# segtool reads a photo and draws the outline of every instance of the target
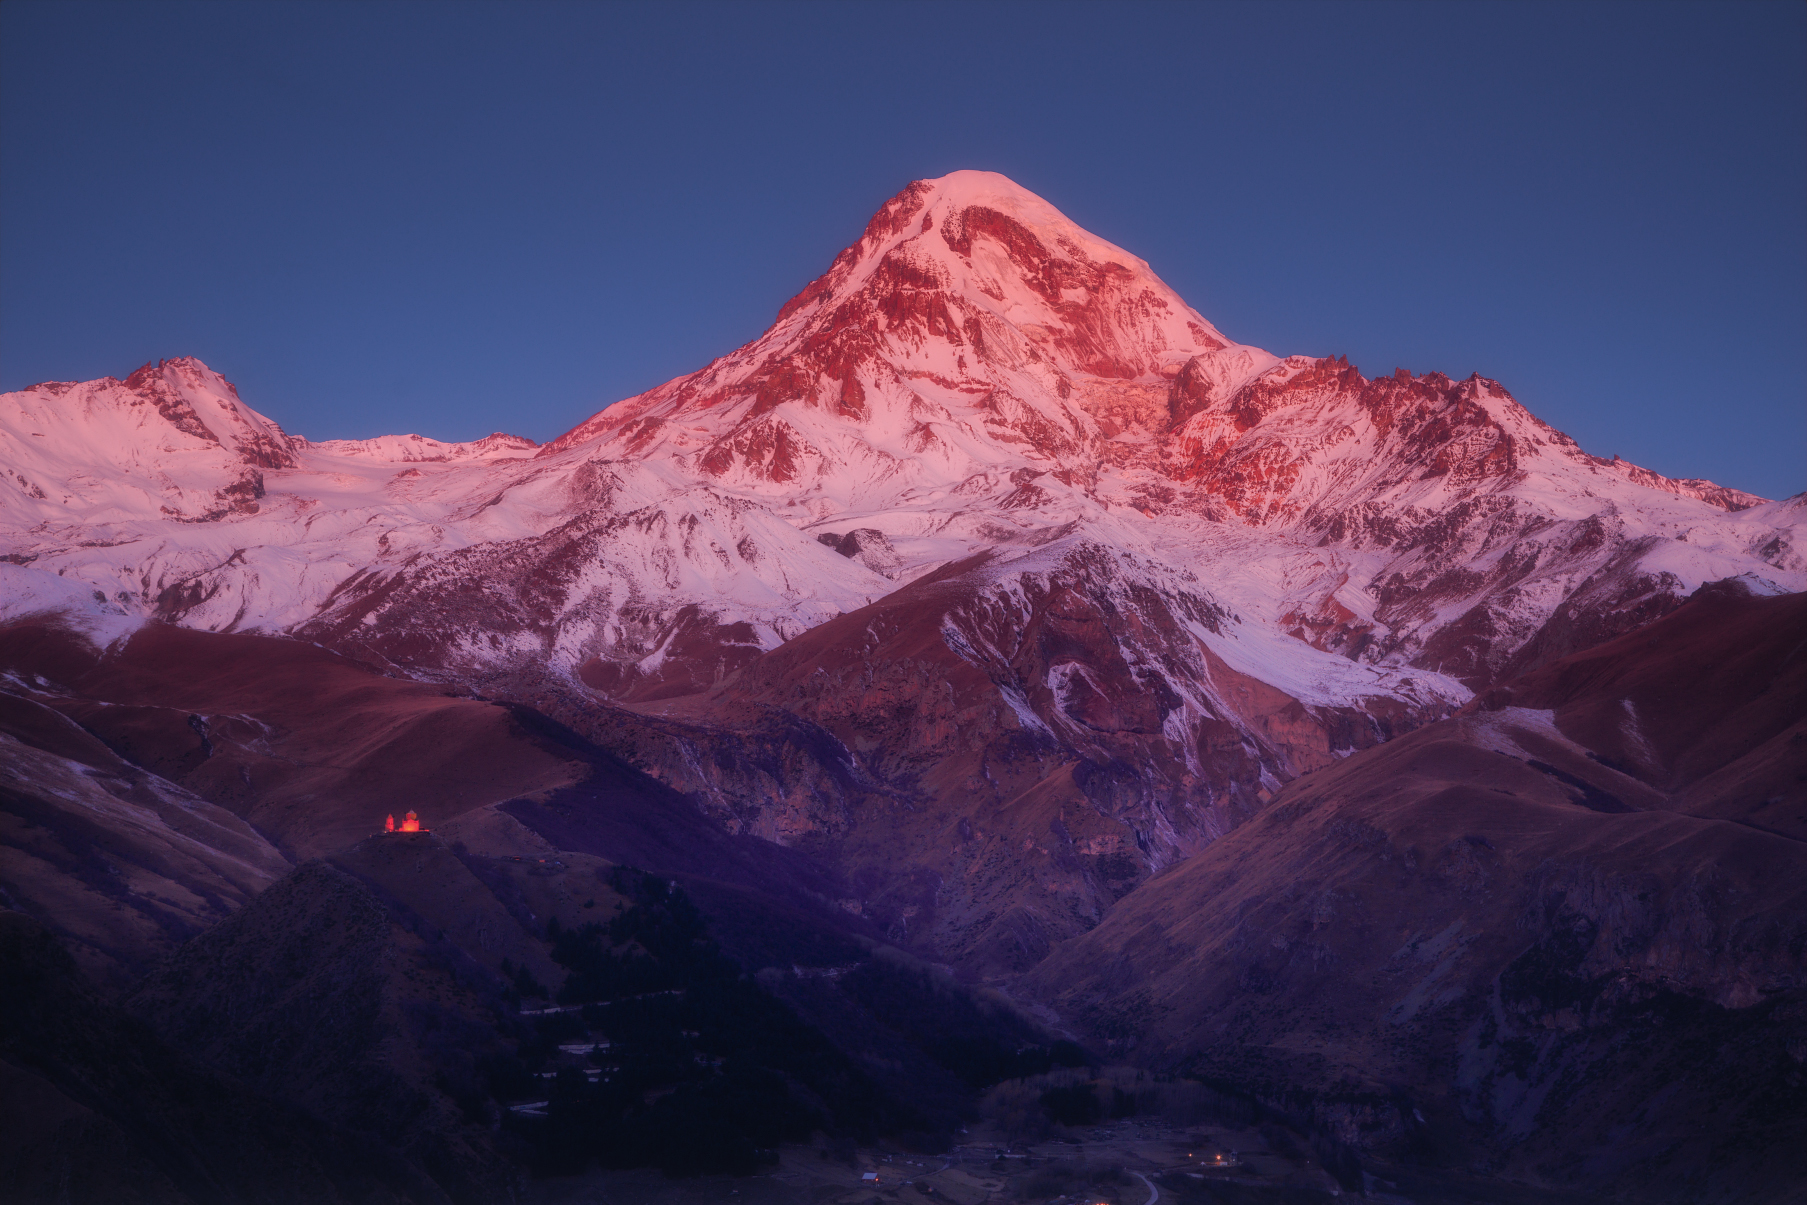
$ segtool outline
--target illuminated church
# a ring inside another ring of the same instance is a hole
[[[385,832],[389,833],[400,832],[406,833],[431,831],[422,827],[416,812],[408,811],[399,827],[392,813],[386,817]]]

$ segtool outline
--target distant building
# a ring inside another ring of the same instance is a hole
[[[406,833],[431,831],[422,827],[416,813],[409,810],[398,828],[393,813],[386,816],[385,832],[390,833],[399,831]]]

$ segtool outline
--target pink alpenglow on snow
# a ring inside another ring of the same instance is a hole
[[[1045,201],[995,173],[965,171],[908,185],[758,339],[691,374],[609,407],[542,448],[510,435],[454,445],[417,436],[312,442],[289,436],[196,360],[169,360],[119,381],[45,385],[0,398],[0,529],[12,599],[63,598],[115,626],[151,618],[211,629],[297,634],[392,663],[488,672],[533,663],[619,698],[698,691],[785,640],[957,564],[993,606],[1010,607],[1021,583],[1084,562],[1129,612],[1140,598],[1196,598],[1223,617],[1183,634],[1183,643],[1312,705],[1388,695],[1434,710],[1455,704],[1535,650],[1572,646],[1661,613],[1705,581],[1747,574],[1765,590],[1807,588],[1799,499],[1779,503],[1589,455],[1483,377],[1367,376],[1341,360],[1275,354],[1236,342],[1167,287],[1143,260],[1082,230]]]

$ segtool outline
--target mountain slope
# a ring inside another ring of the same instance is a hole
[[[122,381],[110,378],[84,383],[47,383],[8,397],[8,405],[0,408],[0,442],[8,468],[0,484],[9,518],[25,527],[41,522],[56,527],[152,516],[178,522],[214,522],[230,514],[255,514],[264,491],[261,470],[289,468],[296,462],[288,439],[274,423],[243,404],[233,386],[191,357],[142,367]]]
[[[1382,1156],[1484,1166],[1528,1182],[1635,1190],[1639,1200],[1790,1200],[1800,1174],[1786,1157],[1807,1131],[1800,1095],[1807,1042],[1807,846],[1798,837],[1807,789],[1800,692],[1807,675],[1807,596],[1752,597],[1734,585],[1708,589],[1650,628],[1517,679],[1457,715],[1292,783],[1254,820],[1120,902],[1096,929],[1055,949],[1023,986],[1140,1060],[1209,1075],[1316,1113],[1321,1122]],[[1769,797],[1697,796],[1700,783],[1761,778]],[[1644,734],[1664,755],[1656,764],[1626,748]]]
[[[100,998],[47,931],[24,915],[0,912],[0,1118],[0,1171],[9,1201],[34,1204],[113,1201],[184,1205],[229,1201],[445,1205],[449,1198],[415,1166],[364,1134],[338,1129],[286,1104],[261,1096],[165,1044],[142,1023]]]

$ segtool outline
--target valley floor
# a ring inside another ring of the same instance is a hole
[[[867,1205],[875,1201],[940,1201],[963,1205],[997,1202],[1092,1202],[1129,1205],[1176,1198],[1153,1183],[1167,1173],[1184,1176],[1188,1168],[1205,1165],[1213,1153],[1239,1151],[1233,1166],[1208,1173],[1215,1179],[1309,1193],[1296,1199],[1327,1200],[1336,1190],[1333,1180],[1317,1166],[1271,1153],[1255,1130],[1179,1130],[1158,1127],[1127,1126],[1075,1129],[1069,1137],[1016,1145],[992,1129],[977,1129],[944,1155],[922,1155],[881,1148],[861,1148],[847,1161],[818,1146],[799,1145],[782,1149],[778,1168],[757,1176],[670,1180],[656,1171],[594,1172],[587,1176],[536,1181],[527,1195],[528,1205],[615,1205],[630,1202],[663,1205],[729,1201],[758,1205],[799,1202],[815,1205]],[[867,1172],[879,1175],[877,1185],[861,1180]]]
[[[799,1145],[782,1148],[776,1169],[751,1177],[714,1176],[673,1180],[650,1168],[535,1180],[524,1197],[524,1205],[702,1205],[705,1201],[744,1205],[887,1205],[891,1202],[945,1202],[951,1205],[1135,1205],[1316,1205],[1345,1197],[1395,1205],[1590,1205],[1596,1198],[1505,1183],[1387,1171],[1370,1180],[1366,1194],[1346,1193],[1326,1170],[1302,1151],[1276,1151],[1255,1128],[1122,1126],[1073,1129],[1068,1136],[1015,1146],[994,1129],[977,1129],[945,1155],[924,1155],[867,1147],[839,1160],[821,1146]],[[870,1171],[878,1174],[877,1185],[861,1178]]]

